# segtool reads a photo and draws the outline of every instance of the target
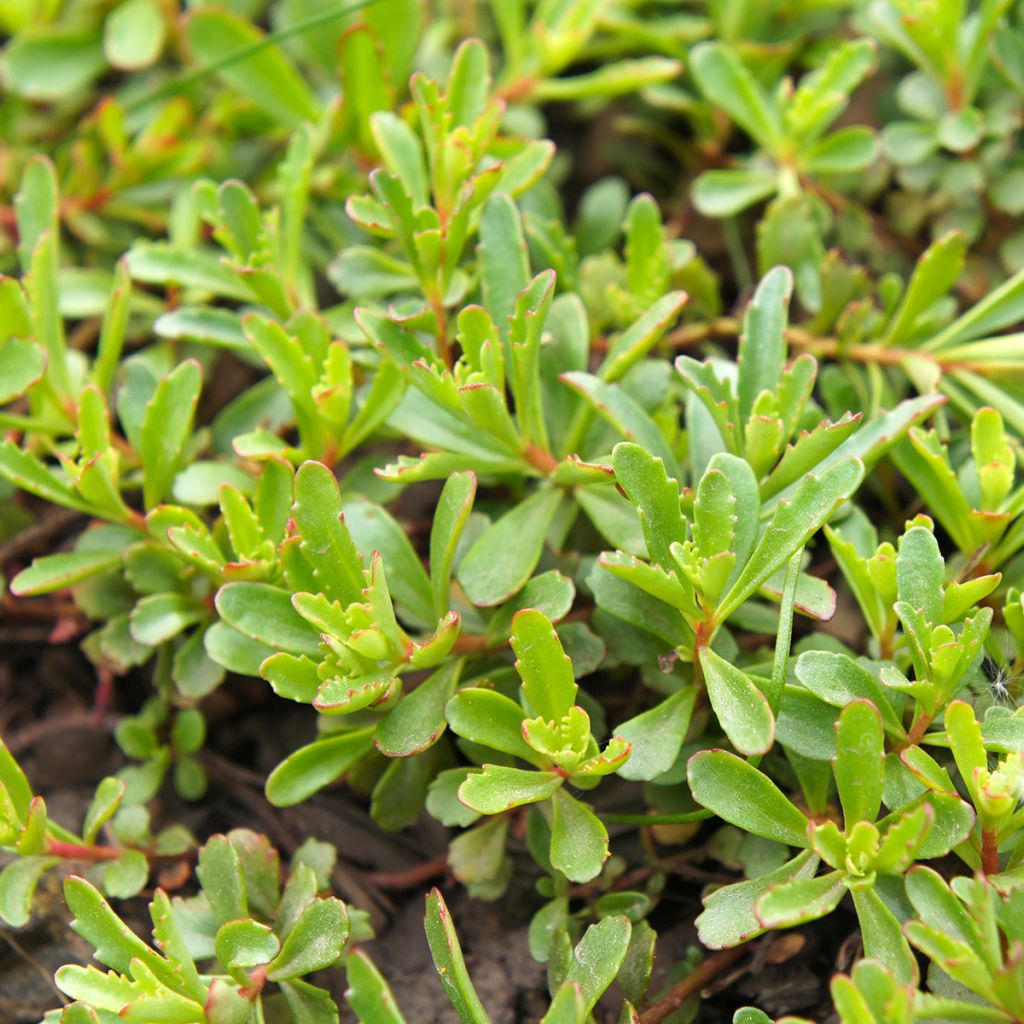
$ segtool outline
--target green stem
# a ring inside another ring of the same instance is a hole
[[[722,223],[723,235],[727,252],[740,288],[745,291],[751,288],[753,284],[753,278],[749,262],[742,241],[737,221],[733,218],[727,218]]]
[[[778,627],[774,656],[770,691],[767,696],[773,715],[777,715],[783,697],[787,674],[787,668],[792,638],[795,597],[801,566],[803,551],[802,546],[793,555],[788,563],[780,608]]]
[[[561,447],[562,452],[564,456],[575,454],[580,454],[579,450],[593,419],[594,410],[580,398],[580,405],[571,422],[565,439]]]
[[[74,429],[66,424],[59,424],[39,417],[25,416],[0,411],[0,429],[6,429],[56,435],[71,433]]]
[[[704,810],[674,814],[601,814],[602,821],[608,824],[638,825],[642,826],[684,824],[705,820],[713,816],[711,811]]]
[[[353,3],[321,12],[278,31],[269,33],[259,40],[218,62],[174,79],[156,91],[148,93],[125,105],[125,113],[131,113],[141,108],[181,93],[189,87],[215,75],[227,68],[244,61],[265,49],[291,37],[325,25],[349,14],[375,4],[380,0],[359,0]]]

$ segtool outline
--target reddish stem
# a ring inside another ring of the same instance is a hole
[[[447,865],[447,854],[443,854],[403,871],[371,873],[366,876],[367,880],[379,888],[390,890],[401,890],[414,888],[431,879],[438,877],[445,872]]]
[[[70,843],[50,838],[47,845],[47,853],[69,860],[107,861],[117,859],[124,851],[123,849],[109,846],[86,846],[82,844]]]
[[[114,690],[114,673],[107,668],[99,667],[97,671],[98,680],[94,702],[94,723],[99,727],[107,716],[112,702]]]
[[[430,297],[429,302],[436,319],[438,335],[438,349],[446,367],[451,370],[453,363],[453,358],[448,333],[447,320],[442,297],[436,295]]]
[[[267,969],[266,965],[261,965],[254,970],[250,976],[251,986],[239,988],[239,995],[246,999],[251,1000],[255,999],[262,991],[266,983]]]
[[[995,830],[982,828],[982,867],[985,875],[993,875],[999,873],[999,865],[998,844]]]
[[[932,714],[922,710],[912,725],[905,743],[901,745],[900,750],[917,745],[925,733],[932,720]]]
[[[533,466],[542,472],[548,474],[554,472],[558,465],[558,460],[549,452],[529,442],[523,450],[523,457]]]
[[[468,634],[462,634],[456,640],[452,650],[457,654],[480,654],[504,646],[499,643],[495,644],[483,636]]]
[[[749,951],[748,947],[741,945],[719,952],[707,958],[677,984],[664,996],[638,1016],[640,1024],[658,1024],[686,1002],[690,998],[704,989],[716,977]]]

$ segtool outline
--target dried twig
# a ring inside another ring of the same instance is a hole
[[[743,956],[750,952],[749,946],[737,946],[717,953],[707,958],[663,996],[639,1015],[639,1024],[658,1024],[687,1001],[691,997],[706,988],[714,978]]]

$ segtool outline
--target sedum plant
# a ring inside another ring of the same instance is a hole
[[[64,724],[18,735],[19,704],[0,750],[0,918],[11,928],[31,927],[47,877],[63,878],[69,919],[103,966],[65,965],[47,1023],[331,1024],[350,1012],[365,1024],[399,1024],[411,1000],[373,945],[397,904],[375,899],[378,886],[426,893],[425,942],[457,1019],[483,1024],[497,1011],[454,927],[486,900],[547,971],[544,1024],[772,1019],[731,988],[746,973],[756,983],[810,935],[834,977],[817,1002],[778,1008],[789,1023],[836,1014],[846,1024],[1023,1019],[1024,763],[1021,444],[1024,433],[1018,133],[1023,61],[1019,4],[924,2],[672,5],[621,0],[381,0],[324,7],[298,0],[201,4],[123,0],[109,4],[0,2],[5,160],[0,189],[0,565],[18,686],[62,708],[65,681],[34,677],[18,624],[43,622],[51,645],[77,640],[115,760],[73,822],[30,759]],[[427,836],[445,855],[395,875],[311,838],[296,806],[312,799],[384,832]],[[139,895],[151,900],[152,939],[137,934]],[[697,935],[688,949],[657,937],[679,923]]]

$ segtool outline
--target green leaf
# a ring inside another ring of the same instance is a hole
[[[138,242],[126,255],[129,270],[133,279],[141,282],[183,287],[245,301],[251,301],[254,295],[232,270],[221,263],[218,255],[201,249],[179,250],[164,242]]]
[[[309,460],[300,466],[295,477],[295,500],[292,511],[302,542],[302,551],[323,591],[332,600],[338,600],[344,605],[361,602],[365,585],[363,561],[344,522],[340,490],[334,474],[325,466]]]
[[[121,805],[125,792],[125,783],[116,777],[108,776],[101,781],[85,815],[81,834],[86,844],[94,843],[100,829],[111,818]]]
[[[805,170],[813,174],[849,174],[862,171],[875,161],[879,154],[879,143],[873,130],[861,124],[842,128],[810,146],[803,155],[802,164]]]
[[[33,792],[26,776],[2,739],[0,737],[0,783],[8,796],[16,814],[21,822],[25,822],[33,797]]]
[[[349,920],[345,905],[335,897],[315,899],[305,910],[286,936],[279,953],[268,966],[267,977],[274,982],[300,977],[328,967],[340,957],[349,934]]]
[[[186,360],[159,381],[151,399],[146,406],[140,431],[139,454],[143,469],[143,494],[146,510],[154,508],[168,492],[178,471],[185,445],[191,433],[193,419],[201,388],[202,372],[196,360]]]
[[[47,233],[53,238],[59,238],[59,192],[56,171],[52,161],[43,154],[36,154],[25,167],[14,202],[18,237],[18,255],[23,270],[27,275],[32,267],[34,253],[42,237]],[[16,282],[8,280],[4,282],[10,298],[10,308],[5,308],[3,312],[16,314],[4,325],[5,337],[30,334],[34,311],[26,306],[24,295]],[[9,60],[13,45],[5,53]]]
[[[678,478],[680,472],[677,462],[657,425],[638,403],[622,388],[602,380],[598,377],[584,372],[573,371],[561,374],[559,379],[581,395],[603,418],[609,422],[623,440],[635,442],[663,462],[667,473]]]
[[[338,1016],[338,1006],[332,993],[301,980],[294,979],[280,983],[280,988],[292,1020],[297,1024],[337,1024]]]
[[[554,623],[562,619],[570,612],[576,591],[572,580],[555,569],[533,577],[513,598],[496,610],[487,625],[487,636],[496,641],[504,640],[511,632],[514,617],[520,610],[531,609],[541,612]]]
[[[128,0],[113,10],[104,25],[104,52],[111,65],[123,71],[132,71],[150,66],[159,56],[164,43],[166,26],[163,13],[157,0]]]
[[[753,205],[774,195],[780,186],[777,173],[766,170],[736,169],[717,169],[704,172],[695,180],[692,191],[692,200],[698,211],[706,216],[723,218],[732,217]]]
[[[823,917],[836,908],[847,891],[843,883],[843,872],[835,871],[824,875],[784,882],[770,888],[757,902],[756,913],[764,928],[777,928],[792,927]]]
[[[1009,717],[989,718],[981,723],[981,732],[986,750],[997,753],[1024,753],[1024,718],[1017,716]]]
[[[374,735],[374,746],[388,757],[409,757],[422,752],[434,744],[446,728],[445,707],[455,691],[462,668],[461,661],[452,661],[444,665],[400,701],[379,724]]]
[[[453,732],[473,743],[537,764],[539,755],[526,743],[522,733],[522,724],[526,716],[521,708],[516,702],[496,691],[482,687],[469,687],[462,690],[450,700],[444,712]]]
[[[946,401],[942,395],[925,395],[910,399],[906,399],[894,408],[871,419],[847,439],[818,465],[819,472],[849,457],[857,457],[868,470],[904,437],[911,426],[926,419],[934,413]],[[792,483],[772,496],[771,500],[765,503],[769,507],[783,498],[791,498],[800,484]]]
[[[391,990],[383,976],[366,953],[357,948],[348,955],[345,966],[348,985],[345,992],[345,1000],[355,1013],[361,1024],[406,1024]]]
[[[73,998],[85,1000],[103,1010],[118,1011],[134,1000],[136,995],[131,982],[113,972],[102,972],[94,967],[81,967],[77,965],[67,965],[56,971],[55,980],[60,990]],[[96,1024],[101,1019],[90,1006],[85,1019],[90,1024]],[[69,1018],[78,1021],[82,1019],[79,1015],[71,1016],[65,1010],[60,1019],[62,1024],[66,1024]],[[86,1007],[86,1003],[76,1002],[72,1007]]]
[[[951,324],[920,346],[924,351],[939,351],[957,344],[996,333],[1005,327],[1020,321],[1024,308],[1024,270],[1016,273],[1002,284],[990,291],[976,304]]]
[[[96,959],[122,974],[128,974],[131,969],[131,961],[136,958],[168,984],[174,986],[173,973],[162,957],[140,940],[117,916],[96,888],[84,879],[76,876],[69,876],[64,883],[65,899],[73,915],[72,928],[93,947]]]
[[[805,545],[809,539],[829,518],[840,504],[853,494],[863,478],[865,468],[858,458],[842,460],[815,474],[808,474],[800,483],[791,499],[781,501],[740,575],[720,603],[717,613],[718,620],[724,620],[786,563],[791,555]]]
[[[679,483],[668,476],[663,462],[638,444],[624,442],[615,446],[611,455],[617,483],[637,509],[647,548],[651,558],[669,571],[676,566],[670,549],[673,543],[684,543],[686,539],[686,525],[680,510]]]
[[[201,64],[216,72],[233,88],[287,127],[296,127],[304,121],[317,121],[320,113],[315,97],[281,48],[275,45],[256,48],[266,36],[248,21],[227,10],[210,7],[204,7],[191,11],[185,23],[184,36],[191,50]]]
[[[773,1024],[772,1018],[760,1010],[753,1007],[743,1007],[736,1011],[733,1016],[732,1024]]]
[[[788,320],[788,310],[793,288],[793,275],[787,267],[776,267],[761,280],[744,317],[744,326],[739,345],[737,389],[741,419],[745,422],[751,415],[755,401],[762,392],[766,391],[774,395],[778,391],[786,355],[784,333]]]
[[[59,857],[29,856],[19,858],[6,866],[0,873],[0,918],[12,927],[19,928],[27,924],[31,916],[31,906],[34,893],[39,880],[43,873],[60,863]]]
[[[784,451],[782,457],[761,487],[761,493],[767,499],[789,487],[822,462],[857,431],[862,422],[862,415],[846,413],[835,423],[824,420],[812,430],[801,433]]]
[[[900,922],[874,889],[852,889],[853,899],[864,944],[865,957],[879,961],[902,984],[916,984],[918,976],[917,963],[904,936]]]
[[[916,859],[921,860],[941,857],[964,842],[970,834],[974,825],[976,816],[971,806],[955,794],[935,792],[930,792],[921,797],[921,802],[926,803],[931,807],[933,815],[931,828],[926,833],[916,853]]]
[[[317,629],[295,611],[287,591],[262,583],[239,582],[227,584],[218,591],[215,601],[217,610],[224,622],[248,638],[268,647],[297,654],[303,654],[320,662],[320,635]]]
[[[517,613],[513,619],[511,644],[517,658],[516,669],[522,680],[522,691],[533,713],[551,722],[559,722],[575,703],[577,691],[571,660],[565,653],[552,624],[543,613],[529,608]]]
[[[625,579],[620,579],[610,570],[614,567],[606,557],[596,564],[588,580],[599,608],[659,639],[667,648],[692,647],[694,636],[693,631],[677,608],[656,597],[651,596]]]
[[[430,538],[429,557],[431,591],[435,616],[441,617],[450,609],[450,582],[457,547],[473,506],[477,483],[475,474],[470,471],[452,473],[445,483],[435,509]]]
[[[15,851],[22,856],[41,853],[46,845],[46,834],[49,824],[47,811],[44,799],[40,796],[34,796],[30,802],[27,815],[24,820],[24,826],[15,844]]]
[[[873,39],[837,40],[816,68],[801,79],[799,86],[788,102],[785,113],[786,128],[803,141],[816,138],[825,132],[846,106],[852,93],[874,64],[877,47]]]
[[[49,30],[39,34],[22,33],[5,48],[3,70],[4,83],[11,92],[34,102],[53,103],[85,92],[106,67],[100,34],[90,30]]]
[[[700,751],[689,759],[687,771],[688,781],[695,800],[725,820],[755,835],[788,845],[803,848],[809,847],[808,820],[767,776],[745,761],[725,750]]]
[[[718,888],[705,897],[703,913],[696,920],[700,940],[707,947],[713,949],[731,948],[755,937],[765,930],[754,911],[762,896],[774,886],[791,880],[813,877],[820,860],[809,850],[804,850],[793,859],[774,871],[743,882]]]
[[[145,646],[155,647],[176,636],[189,626],[201,620],[208,614],[208,610],[194,599],[178,593],[165,593],[146,596],[140,600],[130,614],[130,632],[134,641]]]
[[[122,551],[82,550],[73,552],[44,556],[35,559],[30,567],[19,573],[10,583],[10,589],[16,595],[31,596],[49,593],[66,588],[121,565]]]
[[[902,345],[912,338],[917,320],[938,301],[946,296],[962,272],[967,245],[966,237],[958,232],[949,232],[931,244],[918,261],[901,301],[890,321],[883,339],[884,343],[890,345]]]
[[[778,112],[750,71],[731,48],[722,43],[701,43],[691,52],[690,67],[701,90],[710,102],[721,107],[759,144],[770,151],[781,141],[782,129]]]
[[[246,887],[246,880],[238,850],[226,835],[214,835],[200,850],[196,873],[207,895],[213,915],[221,923],[245,917],[249,914]]]
[[[722,727],[730,741],[741,753],[751,756],[767,753],[774,741],[775,721],[766,698],[745,673],[728,662],[709,648],[702,648],[699,656],[709,700]]]
[[[940,874],[925,866],[916,864],[907,874],[905,882],[907,895],[914,909],[923,922],[957,940],[973,946],[978,945],[978,933],[977,928],[964,906],[953,894]]]
[[[905,602],[922,614],[928,623],[935,625],[942,623],[944,578],[944,564],[938,543],[932,531],[922,526],[915,526],[905,532],[900,539],[898,556],[896,560],[898,600]]]
[[[614,486],[593,485],[579,488],[575,492],[576,500],[605,541],[614,548],[634,556],[643,557],[647,554],[641,527],[633,507]]]
[[[245,969],[266,965],[275,957],[280,949],[280,941],[269,926],[250,919],[242,919],[228,922],[221,926],[216,935],[216,957],[239,982],[245,983],[248,979]]]
[[[641,58],[619,60],[587,73],[540,79],[531,92],[531,99],[538,103],[563,102],[609,97],[627,93],[638,93],[644,88],[676,78],[682,70],[680,61],[658,56],[649,56]]]
[[[656,779],[674,765],[689,727],[697,691],[695,687],[689,686],[679,690],[663,701],[619,726],[615,731],[615,735],[631,744],[633,750],[628,761],[618,769],[617,775],[632,781],[650,781]]]
[[[843,808],[845,828],[847,832],[859,821],[874,822],[881,805],[883,788],[884,740],[880,713],[873,704],[865,700],[857,700],[845,706],[840,714],[836,729],[836,754],[834,772],[840,799]]]
[[[153,331],[159,337],[175,340],[185,340],[218,348],[223,348],[239,352],[248,352],[252,349],[242,329],[240,318],[236,313],[218,308],[182,306],[161,315],[153,323]]]
[[[478,606],[491,607],[506,601],[520,590],[531,576],[540,558],[547,533],[561,505],[562,493],[560,489],[547,488],[538,491],[524,501],[518,503],[480,534],[467,552],[459,567],[458,578],[470,600]]]
[[[91,504],[86,501],[60,476],[53,472],[36,456],[30,452],[21,449],[9,438],[0,443],[0,475],[14,485],[50,503],[88,513],[93,511]]]
[[[862,699],[869,701],[881,712],[886,731],[901,736],[905,735],[902,725],[885,695],[884,689],[875,676],[847,655],[828,651],[806,651],[798,657],[795,671],[798,680],[822,700],[840,709],[855,700]]]
[[[578,982],[566,980],[557,990],[540,1024],[585,1024],[587,1016],[582,988]]]
[[[564,781],[562,776],[553,772],[517,769],[500,765],[488,764],[481,771],[470,774],[458,788],[459,799],[468,807],[481,814],[497,814],[525,804],[546,800],[558,790]]]
[[[387,572],[389,590],[396,604],[423,623],[433,625],[436,621],[434,616],[431,585],[420,559],[409,540],[405,529],[384,508],[366,501],[345,502],[345,523],[355,545],[364,553],[379,551],[383,557]],[[438,619],[449,611],[446,607]]]
[[[503,869],[507,862],[505,851],[510,820],[508,816],[496,816],[474,828],[464,832],[449,844],[448,863],[453,874],[462,883],[468,885],[486,885],[500,880]]]
[[[23,394],[43,377],[47,364],[47,356],[35,342],[13,338],[0,345],[0,361],[4,368],[3,377],[0,381],[0,405],[7,404]]]
[[[463,1024],[490,1024],[490,1020],[481,1004],[468,973],[450,914],[439,890],[434,888],[427,897],[425,925],[428,944],[443,987]]]
[[[301,802],[322,788],[336,781],[372,750],[373,726],[359,729],[333,734],[300,748],[283,760],[268,777],[265,789],[268,800],[276,806],[291,806]]]
[[[557,788],[553,791],[550,856],[552,866],[564,874],[572,881],[581,883],[589,881],[597,876],[609,854],[607,832],[601,821],[587,805],[575,799],[563,788]]]
[[[129,899],[139,894],[149,877],[149,863],[145,854],[138,850],[125,850],[116,858],[104,863],[102,871],[103,890],[110,896],[117,899]]]
[[[687,301],[685,292],[673,291],[661,297],[635,322],[614,340],[598,370],[598,374],[604,381],[613,382],[619,380],[641,359],[649,352],[676,318]]]
[[[509,329],[509,320],[514,310],[518,296],[528,286],[530,271],[527,250],[519,212],[513,199],[506,192],[499,192],[491,195],[484,206],[480,221],[478,253],[484,303],[493,318],[501,337],[506,339]]]
[[[987,768],[988,756],[984,743],[981,730],[972,707],[964,701],[957,700],[950,704],[945,713],[945,725],[951,749],[959,771],[969,791],[977,798],[977,788],[976,773]]]
[[[597,923],[589,927],[576,947],[569,965],[566,981],[579,983],[584,999],[585,1013],[591,1013],[598,1000],[615,979],[626,957],[632,931],[632,926],[628,918],[623,916],[607,916]]]

